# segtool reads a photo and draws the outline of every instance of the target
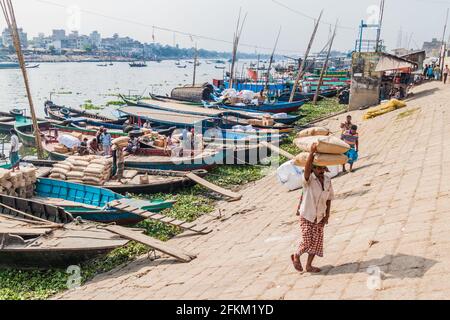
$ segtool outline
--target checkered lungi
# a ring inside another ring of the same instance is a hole
[[[302,240],[298,249],[297,254],[300,256],[305,253],[318,256],[323,258],[323,249],[324,229],[324,225],[323,221],[319,223],[313,223],[302,217],[300,219],[300,225],[302,236]]]

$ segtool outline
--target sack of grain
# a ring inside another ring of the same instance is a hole
[[[1,187],[6,190],[10,190],[13,186],[13,185],[10,181],[6,180],[5,180],[1,182]]]
[[[37,169],[34,167],[23,167],[25,168],[21,168],[20,170],[26,178],[35,177]]]
[[[102,185],[105,181],[106,180],[99,178],[90,176],[86,177],[85,175],[82,180],[84,183],[98,185]]]
[[[66,176],[61,174],[53,173],[55,174],[51,174],[50,173],[49,178],[53,179],[62,180],[66,180]]]
[[[70,179],[72,180],[68,180],[66,181],[70,183],[83,184],[83,181],[82,180],[74,179]]]
[[[93,167],[89,166],[85,168],[84,173],[86,174],[101,175],[105,172],[105,168],[103,167]]]
[[[11,172],[8,170],[0,168],[0,181],[9,179],[10,177]]]
[[[123,173],[123,178],[126,179],[133,179],[138,173],[138,171],[134,170],[125,170]]]
[[[70,170],[63,169],[58,167],[54,167],[51,171],[51,174],[58,174],[66,176],[70,171]]]
[[[63,162],[54,164],[53,167],[55,168],[59,168],[64,169],[68,171],[72,170],[73,166],[70,162],[65,162],[65,161]]]
[[[116,145],[117,147],[122,148],[126,147],[128,145],[129,137],[125,136],[124,137],[120,137],[112,140],[112,144]]]
[[[83,137],[82,133],[80,132],[78,132],[74,131],[70,133],[70,135],[76,138],[81,141]]]
[[[147,175],[141,175],[139,181],[141,185],[144,184],[149,184],[149,176]]]
[[[298,133],[297,138],[300,138],[314,136],[328,136],[330,133],[329,129],[328,129],[324,127],[313,127],[301,131]]]
[[[69,152],[69,149],[65,146],[61,144],[56,144],[54,147],[54,151],[57,153],[65,154]]]
[[[310,152],[313,144],[316,143],[317,145],[317,153],[338,154],[343,154],[347,152],[350,148],[348,144],[337,138],[333,136],[314,136],[310,137],[299,138],[294,140],[294,144],[302,150],[306,152]]]
[[[317,166],[328,166],[343,165],[347,163],[348,159],[345,155],[341,154],[329,154],[317,153],[314,158],[313,164]],[[304,152],[294,157],[294,165],[301,167],[305,167],[310,153]]]
[[[76,171],[72,171],[70,172],[66,175],[66,176],[68,180],[82,180],[83,176],[84,176],[83,172]]]
[[[96,158],[94,159],[89,163],[93,164],[108,165],[112,165],[112,161],[113,162],[112,158]]]

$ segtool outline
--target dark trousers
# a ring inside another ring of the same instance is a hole
[[[444,73],[443,76],[443,80],[444,84],[446,84],[448,76],[449,75]]]

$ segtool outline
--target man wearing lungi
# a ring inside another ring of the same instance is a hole
[[[313,163],[315,154],[317,153],[317,145],[314,144],[306,164],[303,179],[303,194],[301,202],[299,206],[300,224],[302,239],[297,252],[291,256],[292,261],[295,268],[298,272],[303,272],[303,268],[300,259],[303,254],[307,253],[308,255],[306,266],[306,271],[312,273],[317,273],[322,270],[312,265],[315,256],[323,257],[323,250],[324,228],[328,223],[330,214],[331,202],[334,197],[334,193],[330,177],[326,174],[327,168],[315,166]]]

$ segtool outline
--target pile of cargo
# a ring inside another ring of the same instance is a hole
[[[25,198],[29,198],[33,197],[34,193],[35,184],[37,179],[36,174],[36,168],[32,167],[25,167],[15,171],[4,169],[0,169],[0,194],[16,197]]]
[[[396,110],[402,108],[406,107],[406,103],[402,101],[400,101],[396,99],[393,99],[386,103],[385,103],[373,108],[371,108],[364,114],[363,119],[366,120],[374,118],[385,114]]]
[[[333,166],[347,164],[348,159],[345,153],[350,149],[349,145],[338,138],[330,135],[330,131],[326,128],[320,127],[315,127],[304,130],[300,132],[294,142],[295,145],[303,151],[295,157],[294,164],[300,167],[305,167],[311,151],[312,145],[317,143],[317,152],[315,155],[313,164],[317,166]]]
[[[69,133],[60,135],[58,138],[58,142],[59,143],[54,146],[54,151],[61,154],[72,154],[76,153],[78,148],[80,145],[83,138],[83,137],[82,133],[74,131],[74,132]]]
[[[69,182],[93,185],[98,186],[104,185],[104,183],[110,179],[112,172],[112,159],[91,155],[93,156],[74,156],[68,157],[65,161],[54,164],[49,177],[53,179],[65,180]]]

